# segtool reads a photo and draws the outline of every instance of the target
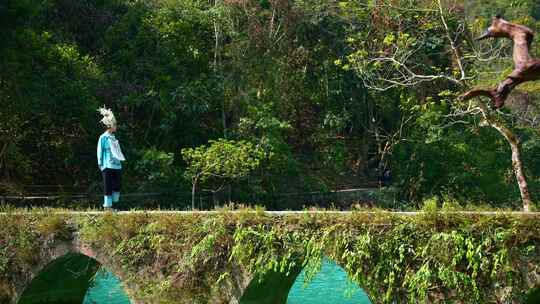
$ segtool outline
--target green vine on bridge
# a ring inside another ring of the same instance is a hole
[[[2,216],[1,221],[3,229],[0,233],[0,299],[8,288],[10,274],[26,271],[36,263],[41,252],[69,238],[72,231],[78,231],[80,239],[105,259],[101,261],[107,267],[123,274],[122,279],[132,295],[144,302],[159,299],[161,303],[176,303],[183,301],[193,303],[226,302],[240,269],[249,273],[256,279],[263,280],[268,272],[294,273],[294,269],[305,268],[309,280],[318,271],[324,257],[334,260],[366,291],[374,303],[410,302],[431,303],[493,303],[523,301],[528,291],[540,285],[540,224],[535,214],[526,216],[506,214],[492,215],[446,213],[426,213],[415,216],[357,212],[346,214],[325,213],[271,216],[261,212],[251,211],[233,213],[225,212],[214,214],[146,214],[62,215],[47,213],[29,213],[20,215]]]
[[[537,276],[538,254],[538,225],[534,220],[520,219],[503,216],[484,218],[464,218],[448,214],[432,214],[416,218],[406,218],[381,215],[366,219],[362,213],[345,218],[336,217],[276,220],[256,225],[242,225],[235,231],[235,244],[232,255],[251,271],[261,277],[268,271],[288,271],[298,263],[307,268],[308,276],[317,273],[324,255],[334,260],[343,267],[353,280],[368,292],[375,303],[390,303],[394,300],[412,302],[432,303],[436,302],[491,303],[498,301],[522,300],[537,278],[527,281],[529,275]]]

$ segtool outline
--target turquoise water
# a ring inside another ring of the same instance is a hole
[[[330,261],[324,261],[321,270],[307,286],[304,282],[305,278],[304,270],[300,273],[289,293],[287,304],[370,304],[371,302],[363,290],[349,280],[342,268]],[[93,285],[87,293],[83,304],[131,304],[121,286],[121,282],[113,275],[109,272],[103,271],[99,271],[96,275]]]
[[[303,270],[296,280],[289,293],[287,304],[369,304],[371,303],[368,297],[362,289],[348,279],[346,274],[343,269],[333,262],[325,260],[320,271],[306,287],[305,282],[305,274]]]
[[[122,288],[121,283],[118,278],[108,271],[100,270],[96,275],[93,282],[92,286],[88,291],[85,297],[83,304],[130,304],[129,299],[125,293]]]

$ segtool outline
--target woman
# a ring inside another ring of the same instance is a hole
[[[118,203],[120,198],[122,161],[126,160],[120,148],[119,142],[115,137],[115,133],[117,129],[117,125],[115,117],[111,110],[103,107],[98,110],[103,117],[100,122],[108,129],[99,137],[97,148],[97,158],[99,168],[102,172],[104,187],[104,200],[103,207],[107,210],[111,210],[114,203]]]

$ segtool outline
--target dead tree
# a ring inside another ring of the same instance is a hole
[[[464,40],[469,41],[465,21],[450,29],[446,19],[446,14],[441,0],[437,0],[433,9],[427,9],[431,12],[438,11],[440,20],[441,36],[448,44],[446,49],[459,73],[450,73],[442,71],[435,73],[423,73],[423,63],[418,61],[421,47],[395,44],[381,47],[377,44],[374,50],[370,50],[367,56],[360,52],[358,57],[354,57],[354,68],[362,79],[366,88],[381,92],[394,88],[404,87],[415,88],[423,84],[431,82],[447,82],[457,87],[466,87],[467,82],[475,78],[468,75],[466,64],[473,59],[484,62],[488,62],[500,57],[500,49],[491,49],[487,52],[482,51],[471,44],[471,50],[463,49],[460,41]],[[486,96],[491,99],[492,107],[496,109],[501,108],[511,91],[521,83],[534,80],[540,78],[540,60],[532,58],[528,52],[534,35],[531,29],[521,25],[511,23],[497,16],[492,19],[491,27],[478,39],[484,39],[489,37],[498,38],[508,38],[514,40],[513,59],[515,66],[514,71],[494,89],[474,89],[460,96],[460,100],[469,100],[469,102],[452,103],[452,113],[448,114],[449,126],[462,123],[467,124],[471,123],[469,119],[463,118],[473,116],[479,118],[480,126],[488,126],[493,128],[501,134],[509,144],[511,148],[512,166],[521,195],[524,211],[529,211],[532,204],[521,158],[519,138],[505,124],[501,119],[502,112],[490,109],[481,99],[473,100],[474,97]],[[449,6],[449,11],[455,8]]]
[[[506,99],[510,93],[515,87],[524,82],[536,80],[540,78],[540,60],[530,57],[529,49],[534,37],[533,31],[529,28],[525,26],[508,22],[499,15],[492,18],[492,25],[477,39],[480,40],[488,38],[507,38],[513,40],[513,52],[514,70],[510,75],[495,88],[491,89],[474,89],[467,92],[460,97],[465,100],[480,96],[486,96],[490,98],[492,102],[492,107],[496,109],[503,107]]]
[[[514,41],[513,51],[514,71],[495,88],[489,90],[483,89],[474,89],[467,92],[460,97],[465,100],[480,96],[485,96],[491,98],[493,109],[498,109],[504,106],[504,104],[510,93],[515,87],[524,82],[536,80],[540,78],[540,60],[534,59],[530,56],[529,49],[534,37],[533,31],[529,28],[525,26],[508,22],[498,15],[492,18],[492,24],[477,40],[489,38],[508,38]],[[507,141],[511,147],[512,159],[512,167],[515,174],[518,186],[520,190],[524,211],[529,211],[532,201],[529,193],[528,186],[521,161],[520,144],[518,139],[512,131],[496,120],[486,107],[479,103],[478,106],[483,117],[483,124],[490,126],[497,130]]]

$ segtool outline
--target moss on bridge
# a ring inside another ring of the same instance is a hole
[[[540,216],[536,214],[427,213],[414,215],[357,212],[347,213],[308,213],[277,216],[251,211],[231,213],[226,211],[209,214],[136,213],[128,214],[75,214],[29,213],[1,215],[0,220],[0,294],[0,299],[12,297],[15,293],[13,281],[16,275],[30,271],[38,262],[43,253],[61,242],[75,238],[104,259],[100,261],[104,266],[122,270],[123,280],[133,297],[140,303],[192,303],[238,303],[244,293],[250,298],[248,285],[251,279],[264,278],[269,274],[293,272],[305,267],[308,277],[315,274],[325,256],[336,261],[371,296],[373,303],[390,303],[394,300],[431,303],[471,303],[522,302],[530,290],[540,285]]]

